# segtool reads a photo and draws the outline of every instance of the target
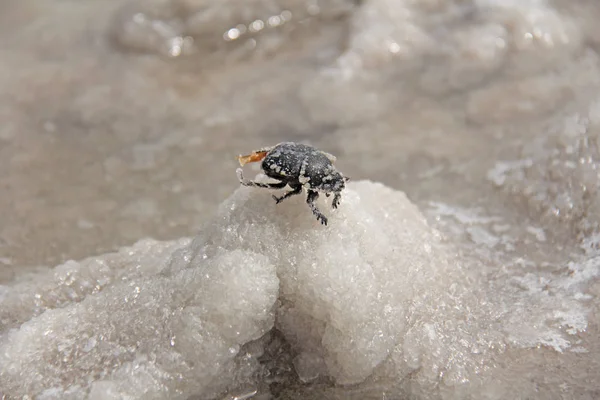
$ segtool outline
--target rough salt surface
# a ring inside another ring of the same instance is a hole
[[[598,217],[600,210],[600,199],[597,194],[600,187],[600,149],[598,140],[600,136],[600,100],[596,99],[585,112],[579,112],[564,116],[558,116],[546,130],[546,135],[535,139],[523,146],[522,159],[499,161],[487,174],[489,180],[508,194],[514,194],[529,207],[531,211],[550,223],[558,225],[581,239],[584,235],[588,236],[600,229]]]
[[[236,0],[151,0],[149,1],[127,3],[117,10],[111,25],[110,35],[114,42],[126,50],[140,52],[153,53],[167,57],[187,56],[203,52],[212,54],[227,50],[241,58],[253,53],[267,54],[283,47],[291,41],[289,37],[291,32],[313,18],[335,19],[348,13],[354,6],[354,0],[329,0],[325,2],[307,2],[303,0],[249,0],[242,3]]]
[[[372,379],[388,380],[392,389],[410,375],[414,383],[398,392],[409,390],[417,397],[432,397],[440,382],[458,398],[464,386],[493,382],[493,371],[508,342],[520,348],[547,345],[561,351],[571,345],[570,336],[586,328],[586,309],[569,293],[581,295],[577,287],[595,274],[598,262],[572,267],[572,277],[547,282],[556,292],[552,300],[540,295],[539,281],[531,273],[518,282],[525,290],[500,277],[490,280],[472,260],[457,257],[404,194],[373,182],[351,182],[337,211],[333,212],[323,200],[319,203],[331,220],[327,228],[317,223],[300,195],[276,206],[267,190],[240,188],[221,205],[215,218],[193,239],[165,242],[146,240],[120,252],[62,265],[48,271],[26,276],[11,285],[1,287],[0,388],[9,396],[38,396],[43,399],[187,398],[193,396],[208,398],[250,386],[244,393],[255,393],[261,384],[269,355],[269,331],[276,327],[290,347],[291,364],[303,383],[327,376],[339,385],[361,384]]]

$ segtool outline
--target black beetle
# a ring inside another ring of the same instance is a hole
[[[237,157],[241,166],[251,162],[262,161],[261,168],[267,176],[279,181],[275,183],[266,183],[244,180],[241,167],[236,170],[241,185],[273,189],[280,189],[288,185],[292,190],[279,197],[273,196],[277,204],[290,197],[301,193],[304,187],[307,191],[307,203],[316,217],[322,224],[327,225],[328,220],[315,205],[321,191],[328,197],[333,193],[332,208],[337,208],[341,199],[341,191],[345,188],[345,184],[349,179],[336,170],[333,164],[337,159],[332,155],[308,145],[291,142],[284,142],[271,147],[264,148],[253,152],[249,155]]]

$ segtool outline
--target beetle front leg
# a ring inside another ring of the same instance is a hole
[[[288,182],[266,183],[258,182],[249,180],[245,180],[243,176],[243,172],[241,168],[238,168],[236,171],[240,184],[251,187],[256,187],[274,189],[280,189],[286,186]]]

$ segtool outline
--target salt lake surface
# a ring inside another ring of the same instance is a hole
[[[42,398],[120,398],[123,394],[146,398],[347,398],[410,399],[464,398],[593,399],[600,396],[600,280],[600,152],[600,5],[591,0],[368,0],[360,1],[238,0],[103,1],[27,0],[0,3],[0,391],[15,398],[28,394]],[[355,181],[327,232],[317,225],[300,198],[275,209],[269,194],[238,189],[235,155],[286,140],[308,142],[338,156],[337,166]]]

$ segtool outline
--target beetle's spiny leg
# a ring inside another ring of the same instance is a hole
[[[311,209],[312,213],[316,216],[317,220],[321,222],[322,224],[327,225],[328,219],[320,212],[315,203],[319,196],[318,192],[311,190],[308,191],[307,199],[307,203]]]
[[[283,196],[279,197],[274,196],[276,195],[271,196],[275,199],[276,203],[277,204],[278,204],[284,200],[292,196],[300,194],[302,190],[302,186],[296,186],[293,190],[286,193]]]
[[[241,168],[238,168],[236,171],[240,184],[251,187],[256,187],[274,189],[280,189],[286,186],[287,182],[267,183],[257,182],[249,180],[245,180],[243,177],[243,173]]]
[[[336,192],[332,201],[332,208],[337,209],[337,208],[339,205],[341,199],[341,195],[340,192]]]

